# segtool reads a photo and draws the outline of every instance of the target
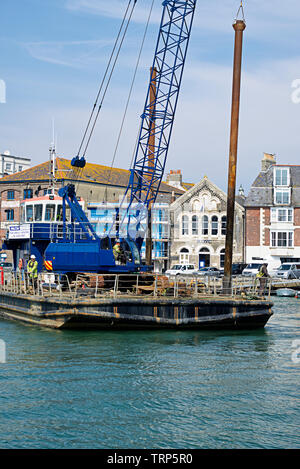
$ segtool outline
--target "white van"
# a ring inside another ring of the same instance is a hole
[[[177,264],[175,265],[174,265],[164,273],[168,276],[189,275],[196,275],[198,271],[197,270],[193,264]]]
[[[291,279],[295,279],[300,278],[300,263],[295,264],[293,263],[284,263],[274,272],[274,277],[278,278]]]
[[[259,272],[264,262],[259,263],[255,262],[251,263],[249,263],[243,271],[242,274],[244,276],[253,277],[251,276],[256,276]]]

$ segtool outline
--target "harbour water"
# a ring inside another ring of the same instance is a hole
[[[134,331],[67,331],[49,330],[8,321],[0,320],[0,338],[6,342],[6,363],[0,364],[0,448],[139,448],[175,449],[216,448],[300,448],[299,424],[300,420],[299,380],[300,372],[300,349],[298,354],[295,341],[300,341],[300,298],[274,298],[274,315],[263,330],[234,332],[226,331]]]

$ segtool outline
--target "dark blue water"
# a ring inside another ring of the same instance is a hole
[[[275,299],[274,315],[264,330],[249,332],[191,332],[159,331],[149,332],[54,331],[0,320],[0,338],[7,343],[7,363],[0,365],[0,448],[160,448],[221,448],[300,448],[299,426],[300,422],[299,378],[300,365],[292,354],[294,341],[300,338],[300,299]]]

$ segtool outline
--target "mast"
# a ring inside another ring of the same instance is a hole
[[[149,118],[150,124],[149,122],[150,127],[148,149],[148,166],[153,169],[155,165],[155,112],[156,90],[156,81],[157,69],[154,67],[150,67],[150,81],[149,106],[150,114]],[[146,246],[146,263],[148,266],[152,265],[152,201],[148,207],[147,227]],[[151,182],[151,177],[148,176]]]
[[[239,123],[240,99],[242,60],[243,34],[246,27],[244,16],[242,1],[237,16],[241,10],[243,19],[241,20],[237,19],[233,25],[235,33],[234,61],[233,72],[232,104],[231,117],[230,145],[228,179],[227,208],[227,223],[226,236],[225,257],[223,286],[223,290],[225,294],[231,294],[232,278],[233,239],[234,231],[235,197],[236,185],[236,176],[237,158]]]

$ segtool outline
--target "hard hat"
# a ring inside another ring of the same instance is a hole
[[[31,255],[30,257],[31,259],[35,259],[37,257],[35,255]]]

